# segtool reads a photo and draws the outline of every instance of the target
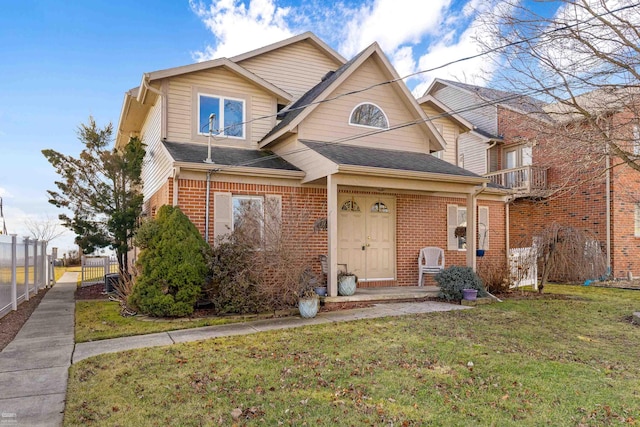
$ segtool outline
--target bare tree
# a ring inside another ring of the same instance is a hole
[[[499,52],[491,58],[500,64],[499,72],[491,78],[502,89],[538,98],[547,103],[530,109],[535,119],[529,122],[532,146],[544,142],[542,162],[564,162],[562,177],[558,182],[558,187],[570,186],[575,183],[601,179],[608,168],[626,166],[640,172],[640,5],[633,0],[568,0],[546,1],[543,9],[515,0],[506,0],[501,6],[484,16],[484,23],[490,36],[479,41],[487,52]],[[552,16],[535,11],[554,9]]]
[[[60,229],[60,224],[58,220],[47,215],[43,218],[27,218],[25,221],[25,225],[32,237],[37,240],[44,241],[48,243],[52,240],[64,234],[65,230]]]

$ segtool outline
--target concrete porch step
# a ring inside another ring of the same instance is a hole
[[[385,287],[357,288],[355,294],[350,296],[323,297],[324,304],[361,302],[384,301],[390,302],[395,301],[421,300],[427,298],[436,298],[439,290],[438,286],[425,286],[421,287],[415,286],[401,286],[399,287]]]

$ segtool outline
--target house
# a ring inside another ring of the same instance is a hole
[[[459,136],[458,153],[444,153],[443,157],[490,179],[494,183],[510,188],[514,194],[507,208],[508,230],[507,239],[510,247],[530,246],[536,236],[540,235],[545,227],[554,222],[588,231],[598,242],[606,257],[611,274],[617,278],[640,275],[640,174],[599,148],[600,155],[594,156],[593,145],[602,140],[602,135],[598,135],[599,128],[586,123],[583,116],[573,113],[561,104],[545,104],[535,99],[508,92],[440,79],[436,79],[425,93],[442,103],[442,109],[454,112],[470,122],[473,131]],[[632,143],[627,152],[640,152],[640,133],[635,115],[617,98],[608,100],[605,93],[584,94],[583,105],[590,105],[598,121],[606,122],[612,138]],[[584,158],[592,158],[589,166],[585,167]],[[568,144],[572,144],[573,150],[561,149]]]
[[[210,243],[238,226],[240,212],[248,207],[262,213],[269,205],[279,218],[265,215],[261,227],[271,221],[284,224],[302,210],[307,213],[308,223],[295,225],[313,254],[307,262],[319,271],[318,255],[327,254],[329,295],[336,296],[338,265],[344,265],[359,276],[359,286],[416,286],[418,282],[417,258],[421,247],[436,246],[446,249],[446,265],[476,265],[476,247],[482,246],[488,259],[506,260],[505,190],[491,184],[489,179],[438,158],[438,153],[448,148],[452,134],[443,131],[452,126],[468,131],[466,120],[443,117],[432,120],[410,92],[376,42],[348,61],[311,33],[306,33],[235,57],[218,59],[144,74],[140,86],[126,93],[118,128],[117,147],[126,143],[131,136],[140,136],[148,148],[143,172],[145,211],[153,216],[161,204],[179,205]],[[314,223],[326,220],[326,231],[310,232]],[[475,238],[456,237],[455,229],[465,225],[467,235]]]

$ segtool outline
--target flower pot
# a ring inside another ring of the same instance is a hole
[[[340,276],[338,283],[338,291],[339,295],[344,296],[350,296],[354,294],[356,289],[356,276],[348,275],[350,276]]]
[[[479,257],[483,257],[485,254],[485,249],[477,249],[476,252],[476,256]]]
[[[323,286],[319,287],[315,287],[314,290],[319,296],[326,296],[327,294],[327,288],[326,286]]]
[[[463,289],[462,291],[463,295],[463,299],[469,301],[474,301],[478,298],[477,297],[478,290],[474,289]]]
[[[299,310],[301,317],[306,318],[312,318],[316,316],[318,312],[319,308],[319,297],[314,297],[312,298],[303,298],[299,299],[299,305],[298,303]]]

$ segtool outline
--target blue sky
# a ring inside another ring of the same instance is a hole
[[[306,31],[313,31],[348,59],[375,40],[379,42],[402,76],[478,52],[471,38],[477,31],[475,20],[478,9],[492,7],[492,2],[480,0],[379,0],[366,2],[347,0],[341,2],[277,0],[207,0],[202,2],[183,0],[146,0],[124,1],[102,0],[7,0],[0,15],[0,85],[0,195],[9,232],[27,236],[24,219],[40,220],[57,217],[59,211],[47,202],[46,189],[53,190],[57,176],[41,154],[42,149],[48,148],[76,156],[82,148],[75,131],[91,114],[101,127],[111,121],[116,127],[125,91],[139,84],[142,73],[187,64],[212,57],[231,56]],[[476,73],[482,68],[490,75],[491,71],[483,61],[471,61],[438,72],[437,76],[477,83]],[[71,232],[51,243],[65,251],[74,246]],[[418,93],[435,75],[427,75],[408,83]]]

